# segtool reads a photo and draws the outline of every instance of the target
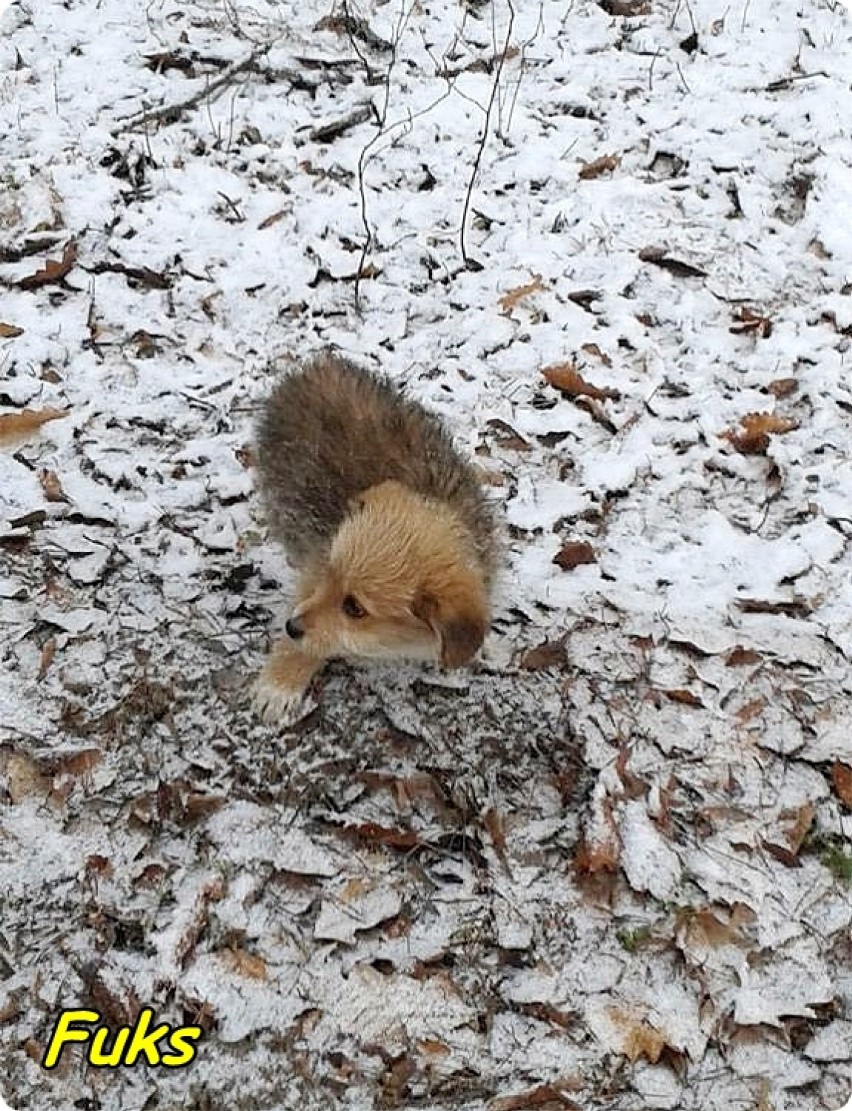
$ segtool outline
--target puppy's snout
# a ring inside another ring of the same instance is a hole
[[[285,624],[286,631],[289,637],[294,640],[298,640],[302,638],[305,632],[304,627],[298,618],[290,617]]]

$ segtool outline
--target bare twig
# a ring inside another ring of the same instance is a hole
[[[659,49],[654,52],[649,70],[648,79],[648,83],[649,91],[653,91],[653,74],[655,65],[660,54],[660,50]]]
[[[367,121],[373,114],[373,107],[371,103],[366,103],[358,106],[344,116],[313,128],[309,134],[310,140],[323,143],[329,143],[344,134],[349,130]]]
[[[168,123],[175,122],[188,110],[195,107],[207,98],[208,104],[240,74],[254,70],[259,59],[269,52],[274,44],[275,39],[255,49],[245,58],[231,66],[203,88],[184,100],[176,103],[145,111],[121,121],[111,132],[114,137],[125,131],[146,128],[153,123]]]
[[[360,284],[368,254],[373,242],[373,234],[369,224],[364,176],[365,169],[372,150],[384,132],[390,100],[392,74],[397,60],[397,50],[407,18],[404,0],[402,0],[398,22],[394,32],[393,40],[390,45],[391,55],[385,75],[383,104],[379,116],[379,128],[360,153],[358,163],[358,180],[360,203],[360,212],[365,238],[358,264],[354,287],[355,307],[360,311]]]
[[[795,81],[800,81],[807,80],[818,77],[828,78],[828,73],[824,71],[815,71],[811,72],[796,74],[783,78],[771,81],[766,87],[766,91],[773,92],[783,90],[791,87]]]
[[[245,217],[240,211],[238,206],[239,202],[235,201],[222,191],[217,191],[217,195],[222,198],[229,211],[233,214],[233,218],[232,222],[240,223],[245,222]]]
[[[344,21],[342,25],[347,34],[352,49],[355,54],[364,67],[368,84],[373,84],[373,70],[369,59],[362,50],[357,41],[357,37],[354,33],[354,29],[353,24],[349,15],[348,4],[348,0],[343,0]],[[391,62],[393,66],[394,57],[392,53]]]
[[[750,7],[750,0],[745,0],[745,3],[743,9],[741,25],[741,31],[744,32],[745,31],[749,7]]]
[[[476,268],[467,254],[466,235],[466,227],[474,186],[479,170],[489,131],[491,117],[497,94],[515,20],[515,10],[512,0],[507,0],[509,12],[509,20],[503,47],[500,53],[491,92],[485,114],[485,120],[465,198],[462,215],[459,240],[460,253],[467,268]]]
[[[149,289],[168,290],[171,286],[173,279],[167,272],[161,273],[147,267],[135,267],[127,265],[119,261],[99,261],[85,268],[90,273],[97,275],[105,273],[119,273]]]
[[[521,45],[519,73],[511,99],[505,131],[507,133],[511,129],[512,121],[521,84],[524,76],[527,50],[544,30],[544,13],[543,8],[544,0],[540,1],[538,21],[532,35]]]

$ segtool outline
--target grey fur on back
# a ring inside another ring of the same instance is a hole
[[[406,399],[386,377],[375,375],[334,354],[324,353],[282,377],[267,400],[257,428],[257,464],[270,530],[297,566],[325,551],[351,507],[350,501],[369,487],[394,479],[428,498],[448,504],[469,529],[487,579],[491,577],[495,556],[494,519],[473,467],[462,458],[439,419],[415,401]]]

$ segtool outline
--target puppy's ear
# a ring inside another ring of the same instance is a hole
[[[483,600],[475,595],[462,597],[440,596],[427,591],[419,594],[412,606],[412,612],[431,627],[439,637],[441,642],[440,660],[443,665],[450,668],[461,667],[470,661],[483,642],[488,626],[487,610]]]

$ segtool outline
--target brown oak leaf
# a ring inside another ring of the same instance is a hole
[[[783,434],[798,428],[798,422],[791,418],[786,418],[770,413],[750,413],[741,418],[741,430],[731,430],[721,433],[721,437],[729,441],[736,451],[744,455],[765,454],[769,445],[771,434]]]
[[[620,391],[609,388],[599,388],[585,380],[578,372],[573,363],[562,363],[552,365],[543,369],[542,374],[546,381],[567,396],[574,398],[584,396],[589,397],[595,400],[620,399]]]
[[[61,260],[48,259],[42,269],[22,279],[17,283],[20,288],[26,290],[36,289],[48,284],[57,283],[66,277],[76,263],[77,255],[77,243],[72,239],[65,245]]]

